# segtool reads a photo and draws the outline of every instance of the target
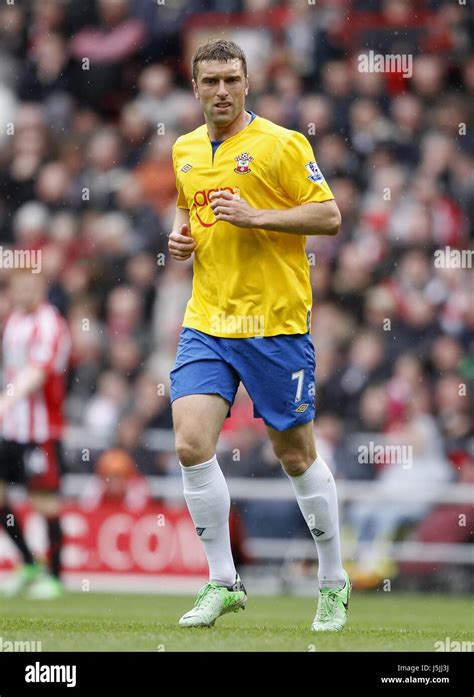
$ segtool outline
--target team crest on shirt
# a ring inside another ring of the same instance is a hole
[[[236,168],[234,168],[234,172],[241,175],[251,172],[249,165],[249,163],[253,161],[253,157],[247,153],[244,153],[234,158],[234,159],[238,164]]]
[[[316,162],[315,161],[311,161],[307,163],[306,162],[305,167],[309,173],[308,179],[314,183],[318,183],[323,182],[324,178]]]

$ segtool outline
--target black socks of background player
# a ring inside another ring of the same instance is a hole
[[[17,518],[11,509],[4,507],[0,509],[0,524],[5,530],[18,549],[22,556],[25,564],[34,564],[35,560],[26,542],[21,528]],[[60,557],[62,541],[62,532],[59,517],[54,517],[46,519],[49,543],[49,563],[51,574],[59,579],[60,573]]]
[[[61,561],[60,560],[62,541],[62,531],[59,517],[53,517],[46,520],[47,524],[49,543],[49,564],[51,573],[54,577],[59,578],[60,574]]]
[[[0,509],[0,524],[5,530],[18,549],[22,556],[25,564],[34,564],[35,560],[24,538],[22,530],[15,514],[7,506]],[[62,532],[59,517],[54,517],[46,519],[48,532],[49,546],[49,563],[51,574],[59,579],[60,571],[60,558],[62,542]]]
[[[35,562],[31,552],[25,541],[21,527],[14,513],[7,506],[0,508],[0,523],[3,527],[18,549],[23,557],[25,564],[34,564]]]

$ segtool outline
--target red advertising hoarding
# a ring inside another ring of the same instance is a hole
[[[64,536],[62,564],[65,579],[68,586],[88,590],[118,589],[123,590],[171,591],[196,590],[196,583],[202,581],[207,576],[207,563],[200,541],[196,535],[192,521],[186,508],[165,506],[157,503],[150,503],[139,511],[130,510],[119,504],[105,502],[93,509],[88,509],[76,503],[68,503],[63,506],[61,519]],[[24,505],[15,508],[32,549],[38,557],[45,557],[47,545],[45,524],[42,518],[28,506]],[[10,570],[20,561],[16,549],[4,532],[0,532],[0,573]]]

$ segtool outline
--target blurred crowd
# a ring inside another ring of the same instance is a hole
[[[361,462],[356,449],[370,438],[413,445],[414,470],[439,480],[460,479],[469,460],[474,310],[471,268],[435,263],[436,250],[469,248],[474,208],[474,139],[472,133],[474,58],[469,41],[472,20],[465,6],[450,2],[289,1],[255,0],[176,0],[162,3],[147,0],[17,0],[0,8],[0,234],[2,246],[42,249],[43,271],[49,280],[50,298],[66,316],[74,339],[67,419],[105,447],[127,450],[143,473],[177,473],[174,453],[157,453],[148,440],[152,430],[172,428],[168,383],[185,306],[191,290],[192,264],[175,262],[166,254],[176,195],[170,148],[177,136],[202,124],[202,112],[190,89],[188,58],[194,40],[222,34],[241,43],[249,57],[250,87],[248,109],[307,136],[342,212],[342,231],[334,238],[307,238],[314,298],[313,336],[317,352],[317,444],[339,478],[374,479],[391,465]],[[240,390],[221,439],[223,469],[235,475],[284,476],[269,448],[261,420],[253,420],[248,397]],[[357,56],[368,50],[413,55],[413,75],[359,72]],[[0,323],[8,310],[4,276],[0,269]],[[73,468],[87,470],[92,464],[73,457]],[[237,12],[230,26],[221,12]]]

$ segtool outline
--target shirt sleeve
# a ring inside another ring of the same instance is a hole
[[[300,133],[294,132],[284,145],[281,151],[278,167],[279,184],[294,204],[299,205],[312,202],[322,202],[335,199],[318,166],[311,146],[306,137]]]
[[[182,188],[178,172],[175,152],[175,148],[173,145],[172,152],[173,165],[175,176],[176,186],[178,194],[178,198],[177,201],[176,206],[183,209],[188,210],[188,206],[184,192]]]

